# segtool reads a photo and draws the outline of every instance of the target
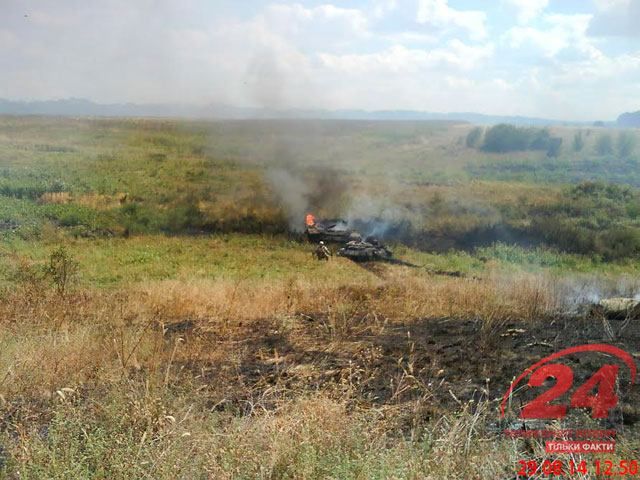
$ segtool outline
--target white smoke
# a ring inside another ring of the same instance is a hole
[[[272,189],[276,194],[283,210],[286,214],[290,230],[295,232],[299,232],[303,230],[303,220],[305,215],[309,210],[309,187],[305,182],[303,178],[293,174],[287,170],[279,168],[267,170],[265,174],[265,178]]]

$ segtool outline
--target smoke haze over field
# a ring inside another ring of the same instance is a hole
[[[288,221],[290,230],[296,232],[302,231],[304,227],[303,221],[305,214],[311,210],[308,194],[308,188],[303,179],[283,169],[272,169],[266,171],[265,178],[268,184],[276,194],[285,213]]]
[[[298,2],[254,1],[244,2],[192,0],[177,2],[162,0],[83,2],[76,1],[4,0],[0,20],[0,63],[3,73],[0,98],[19,99],[86,98],[102,103],[221,104],[268,108],[398,110],[442,112],[475,112],[582,120],[613,119],[621,112],[638,109],[629,100],[640,98],[640,49],[637,26],[640,22],[640,9],[636,0],[568,0],[472,2],[459,0],[356,0],[347,4],[305,0]]]

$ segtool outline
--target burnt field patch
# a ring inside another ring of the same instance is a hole
[[[212,408],[244,414],[258,405],[266,410],[276,408],[283,399],[320,391],[342,399],[348,398],[352,408],[366,408],[399,411],[406,410],[406,415],[396,415],[399,428],[413,428],[416,421],[427,422],[447,413],[483,403],[498,407],[499,401],[515,377],[542,358],[565,348],[587,343],[607,343],[628,351],[637,359],[640,355],[640,321],[628,322],[591,317],[547,317],[535,322],[520,320],[492,322],[480,319],[429,318],[391,324],[369,315],[349,325],[337,326],[321,314],[301,313],[283,323],[283,319],[265,319],[252,324],[249,332],[221,335],[196,325],[181,333],[186,343],[197,345],[197,351],[218,352],[209,359],[182,360],[181,367],[193,371],[209,392],[209,402]],[[640,418],[640,387],[627,388],[628,373],[621,370],[619,407],[606,422],[633,426]],[[583,382],[598,369],[605,359],[593,354],[571,357],[564,362],[574,370],[576,385]],[[534,391],[521,393],[522,401],[533,398]],[[413,424],[402,424],[410,419]]]

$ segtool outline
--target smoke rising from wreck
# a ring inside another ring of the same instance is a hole
[[[407,240],[412,229],[411,219],[420,218],[420,213],[409,207],[381,201],[366,195],[361,195],[352,199],[345,217],[349,226],[359,231],[364,237],[373,236],[382,239]]]
[[[302,220],[305,214],[310,210],[308,194],[308,190],[303,179],[284,169],[274,169],[266,171],[265,178],[271,188],[276,194],[281,206],[287,217],[289,229],[294,232],[301,232],[303,228]]]
[[[339,215],[342,209],[341,205],[346,201],[348,185],[340,177],[340,173],[330,169],[312,170],[307,175],[291,169],[283,168],[271,168],[266,171],[265,180],[276,196],[280,206],[286,215],[290,231],[295,232],[301,232],[304,228],[304,219],[306,214],[311,212],[318,215]]]
[[[329,169],[316,170],[307,175],[283,168],[273,168],[266,171],[265,180],[275,194],[287,218],[290,231],[301,232],[304,228],[304,217],[308,212],[321,217],[339,217],[345,220],[349,228],[359,231],[364,237],[373,236],[383,239],[403,240],[408,239],[412,226],[409,219],[416,216],[416,212],[407,207],[391,204],[387,198],[385,203],[368,195],[355,193],[343,179],[341,172]]]

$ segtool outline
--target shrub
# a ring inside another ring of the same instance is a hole
[[[502,153],[531,150],[546,151],[549,157],[555,157],[559,155],[562,143],[562,139],[558,137],[552,137],[548,129],[519,128],[512,125],[505,124],[501,124],[493,127],[486,132],[482,148],[485,152]]]
[[[478,145],[483,133],[483,128],[477,127],[470,131],[467,135],[466,140],[466,146],[469,148],[474,148]]]
[[[613,154],[613,142],[611,136],[607,134],[602,134],[598,139],[596,143],[596,153],[602,156],[609,155]]]
[[[68,204],[49,204],[42,207],[42,209],[46,217],[54,221],[60,226],[64,227],[87,226],[85,227],[95,228],[97,221],[97,212],[94,210],[80,205]]]
[[[171,208],[166,221],[166,229],[171,232],[175,233],[192,231],[202,229],[204,222],[204,216],[199,207],[197,200],[193,197],[189,197]]]
[[[542,129],[530,132],[531,140],[529,148],[533,150],[546,150],[549,146],[551,136],[548,129]]]
[[[60,246],[50,254],[49,263],[45,270],[46,274],[50,277],[55,287],[57,292],[60,296],[64,296],[72,282],[76,279],[78,271],[78,264],[69,253],[64,246]]]
[[[575,199],[589,197],[593,199],[605,198],[617,202],[627,202],[633,199],[633,194],[631,188],[627,186],[614,184],[609,184],[602,182],[584,181],[572,188],[571,187],[570,194]]]
[[[149,228],[152,224],[153,219],[151,213],[142,207],[140,204],[132,202],[133,203],[126,203],[119,208],[119,222],[124,227],[126,232],[133,233],[140,233],[149,231]]]
[[[500,124],[491,128],[486,132],[482,149],[488,152],[499,153],[504,153],[514,151],[521,151],[525,150],[529,147],[530,139],[530,135],[528,130],[515,127],[516,126],[505,124]]]
[[[583,136],[582,131],[579,131],[574,135],[572,147],[575,152],[581,152],[584,147],[585,142]]]
[[[636,142],[636,138],[632,133],[628,132],[621,132],[618,137],[617,142],[617,147],[618,155],[622,158],[628,158],[633,152],[635,148]]]
[[[637,256],[640,252],[640,230],[628,227],[616,227],[601,234],[598,239],[598,245],[599,249],[607,260],[611,260],[634,256]]]
[[[547,156],[550,157],[558,157],[561,151],[562,144],[563,140],[559,137],[552,137],[548,139]]]

